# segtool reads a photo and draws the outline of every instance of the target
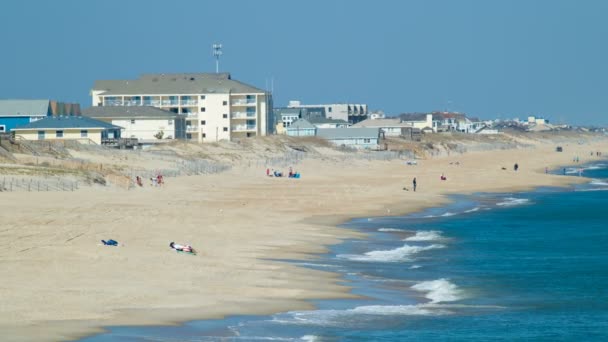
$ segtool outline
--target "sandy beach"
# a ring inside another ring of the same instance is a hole
[[[296,168],[302,175],[301,179],[267,177],[263,168],[244,165],[219,174],[167,178],[165,187],[146,187],[129,190],[107,187],[91,187],[72,192],[0,192],[0,273],[0,332],[4,341],[53,341],[74,339],[101,331],[104,325],[151,325],[174,324],[188,320],[214,318],[237,314],[265,314],[289,310],[313,308],[308,299],[350,297],[349,288],[336,274],[298,267],[279,260],[312,258],[343,239],[364,236],[336,226],[352,217],[399,215],[448,202],[446,195],[459,193],[523,191],[541,186],[565,186],[589,181],[583,177],[546,174],[544,169],[572,165],[575,156],[583,163],[600,159],[590,151],[608,152],[608,139],[599,136],[593,142],[579,143],[575,136],[560,142],[565,152],[557,152],[553,141],[527,141],[528,147],[445,154],[418,160],[416,165],[407,165],[403,159],[381,161],[354,159],[345,162],[322,158],[304,159]],[[195,256],[176,253],[168,247],[170,241],[191,244],[200,252]],[[108,247],[101,245],[101,239],[116,239],[122,246]],[[411,190],[414,176],[417,180],[417,192]],[[519,165],[518,171],[512,170],[515,163]],[[439,180],[443,173],[448,180]]]

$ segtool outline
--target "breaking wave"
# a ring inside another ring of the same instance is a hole
[[[409,257],[414,254],[433,249],[443,248],[446,246],[439,244],[434,244],[427,246],[411,246],[406,244],[401,247],[390,250],[385,250],[371,251],[361,255],[353,254],[342,254],[337,256],[338,258],[342,258],[354,261],[373,262],[398,262],[411,260]]]

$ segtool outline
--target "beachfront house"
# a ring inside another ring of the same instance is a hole
[[[363,149],[378,149],[380,133],[378,128],[328,128],[326,129],[317,129],[317,136],[328,141],[336,146]]]
[[[386,137],[399,137],[403,135],[403,129],[406,128],[410,129],[413,128],[410,122],[404,122],[398,118],[391,118],[387,119],[369,119],[359,122],[351,127],[361,127],[378,128],[382,134]]]
[[[290,126],[285,128],[286,135],[291,136],[315,136],[317,128],[305,119],[299,119],[291,124]]]
[[[26,140],[74,140],[89,143],[101,144],[105,139],[117,139],[121,137],[121,127],[87,117],[79,116],[49,116],[42,119],[30,122],[24,125],[13,128],[12,131],[16,136]]]
[[[354,104],[350,103],[334,104],[327,104],[305,105],[300,103],[300,101],[289,101],[288,108],[323,108],[325,112],[325,118],[340,119],[353,124],[361,121],[367,119],[369,113],[367,104]]]
[[[130,107],[116,106],[98,106],[84,109],[82,115],[118,126],[123,127],[122,136],[126,138],[133,138],[137,139],[139,143],[154,143],[168,139],[185,139],[186,133],[186,121],[184,116],[154,107],[144,106],[134,106]]]
[[[0,133],[10,132],[14,127],[25,125],[31,122],[53,115],[80,115],[80,108],[78,104],[58,102],[46,99],[37,99],[33,100],[27,99],[2,99],[0,102]]]
[[[233,79],[229,73],[186,73],[182,74],[145,74],[134,80],[102,80],[96,81],[91,92],[93,106],[153,106],[179,115],[186,120],[186,139],[198,142],[215,142],[221,140],[236,140],[247,137],[264,136],[273,132],[275,124],[272,109],[272,97],[269,92]]]
[[[308,120],[309,122],[317,128],[346,128],[351,126],[351,124],[341,119],[324,118],[320,117],[316,117]]]
[[[420,129],[421,131],[425,131],[425,127],[427,132],[433,128],[433,115],[429,113],[404,113],[399,115],[399,119],[401,120],[401,123],[409,127]]]

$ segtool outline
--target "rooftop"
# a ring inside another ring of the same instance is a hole
[[[142,74],[139,79],[133,80],[100,80],[96,81],[93,87],[93,91],[104,91],[102,95],[145,95],[174,94],[197,94],[220,93],[241,93],[245,94],[258,93],[265,93],[265,91],[247,84],[232,79],[229,73],[182,73],[178,74]]]
[[[139,118],[172,119],[178,117],[177,114],[154,107],[144,106],[131,106],[127,107],[123,106],[99,106],[87,108],[82,111],[82,115],[94,118],[117,118],[115,119],[123,118],[132,119]]]
[[[315,129],[315,126],[313,125],[308,121],[304,119],[298,119],[290,125],[290,126],[286,128],[287,130],[300,129]]]
[[[89,117],[79,116],[50,116],[39,120],[31,122],[25,125],[17,127],[13,130],[45,129],[59,129],[82,128],[90,128],[113,129],[121,129],[121,127],[117,126],[101,121]]]
[[[11,117],[18,116],[28,117],[31,116],[47,116],[50,112],[50,100],[46,99],[27,100],[21,99],[7,99],[3,100],[0,100],[0,117],[13,116]]]

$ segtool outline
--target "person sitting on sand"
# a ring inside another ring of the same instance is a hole
[[[445,177],[443,173],[440,178],[440,179],[444,181],[448,179],[447,178],[446,175]]]
[[[277,177],[282,177],[282,173],[279,171],[275,170],[274,172],[274,176]]]
[[[171,242],[169,246],[173,249],[174,249],[178,251],[188,252],[192,252],[193,250],[191,246],[189,245],[182,245],[172,242]]]

